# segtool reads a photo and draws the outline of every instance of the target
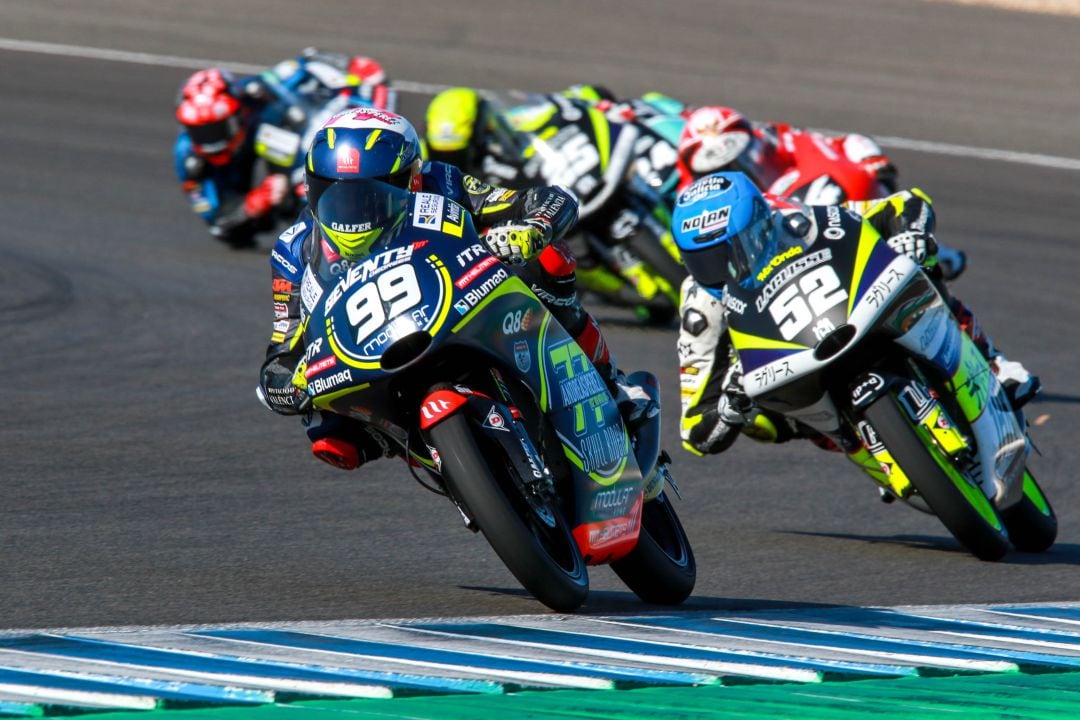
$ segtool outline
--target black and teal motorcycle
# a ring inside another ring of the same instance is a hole
[[[667,492],[669,459],[659,448],[659,415],[630,434],[603,380],[584,353],[523,282],[487,250],[463,207],[438,195],[408,192],[369,180],[371,192],[359,193],[354,182],[336,185],[321,196],[319,207],[336,205],[333,231],[360,234],[384,227],[364,258],[347,263],[326,246],[304,272],[301,287],[306,354],[293,381],[311,395],[314,407],[363,421],[399,449],[422,484],[453,501],[470,530],[481,532],[517,580],[540,601],[557,611],[572,611],[585,601],[589,586],[587,565],[608,563],[636,595],[649,602],[675,604],[690,596],[697,575],[691,547]],[[660,400],[656,378],[643,372],[632,378]]]
[[[811,208],[822,234],[812,243],[783,235],[759,244],[747,237],[734,241],[731,264],[740,280],[727,283],[724,297],[733,345],[742,364],[745,390],[758,406],[789,419],[808,432],[829,438],[883,489],[883,496],[934,514],[966,549],[983,560],[999,560],[1011,548],[1034,553],[1048,549],[1056,540],[1057,520],[1049,502],[1027,465],[1031,446],[1023,413],[1014,409],[981,352],[960,326],[932,281],[915,262],[895,252],[859,217],[834,206]]]

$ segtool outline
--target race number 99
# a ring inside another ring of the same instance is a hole
[[[769,311],[784,340],[790,341],[805,329],[817,317],[823,315],[834,306],[848,298],[848,293],[841,286],[841,282],[834,269],[827,264],[809,271],[800,278],[797,284],[792,284],[779,293],[776,298],[769,306]]]
[[[413,266],[405,264],[387,270],[378,276],[375,281],[367,283],[358,288],[346,301],[347,316],[350,324],[356,328],[358,344],[385,325],[388,319],[394,318],[421,302],[422,296]]]

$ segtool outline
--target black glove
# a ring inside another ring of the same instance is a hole
[[[270,410],[285,415],[296,415],[308,412],[311,406],[311,397],[305,392],[296,387],[292,381],[295,369],[295,361],[290,365],[290,356],[284,355],[268,359],[262,368],[259,391],[259,397]]]

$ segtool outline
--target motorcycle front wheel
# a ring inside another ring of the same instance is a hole
[[[1001,516],[1008,531],[1010,540],[1015,548],[1022,552],[1043,552],[1053,545],[1056,539],[1058,527],[1056,515],[1031,472],[1025,468],[1023,483],[1023,498],[1011,507],[1002,511]]]
[[[645,504],[642,511],[642,525],[637,544],[629,554],[610,564],[613,570],[627,586],[644,602],[663,605],[676,605],[681,603],[692,593],[696,580],[696,562],[688,539],[674,508],[664,492]]]
[[[426,432],[441,457],[442,476],[453,496],[463,503],[498,556],[526,590],[548,607],[559,612],[572,612],[585,601],[589,588],[587,569],[564,515],[553,497],[546,502],[536,496],[526,497],[512,465],[497,446],[482,454],[472,427],[465,415],[455,414],[442,421]]]
[[[865,417],[924,501],[944,525],[960,543],[979,559],[993,561],[1001,559],[1009,549],[1009,540],[1005,525],[990,501],[979,488],[969,483],[951,463],[950,459],[929,440],[924,441],[900,407],[896,398],[890,394],[880,397],[866,408]]]

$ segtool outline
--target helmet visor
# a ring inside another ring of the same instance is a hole
[[[214,154],[222,152],[228,149],[230,143],[240,130],[239,118],[234,115],[217,122],[186,126],[187,132],[194,146],[200,153],[209,154]]]
[[[392,235],[392,231],[401,225],[407,211],[409,192],[377,180],[366,179],[336,181],[321,194],[313,208],[313,212],[325,237],[345,260],[354,260],[367,255],[378,241],[384,241]]]

